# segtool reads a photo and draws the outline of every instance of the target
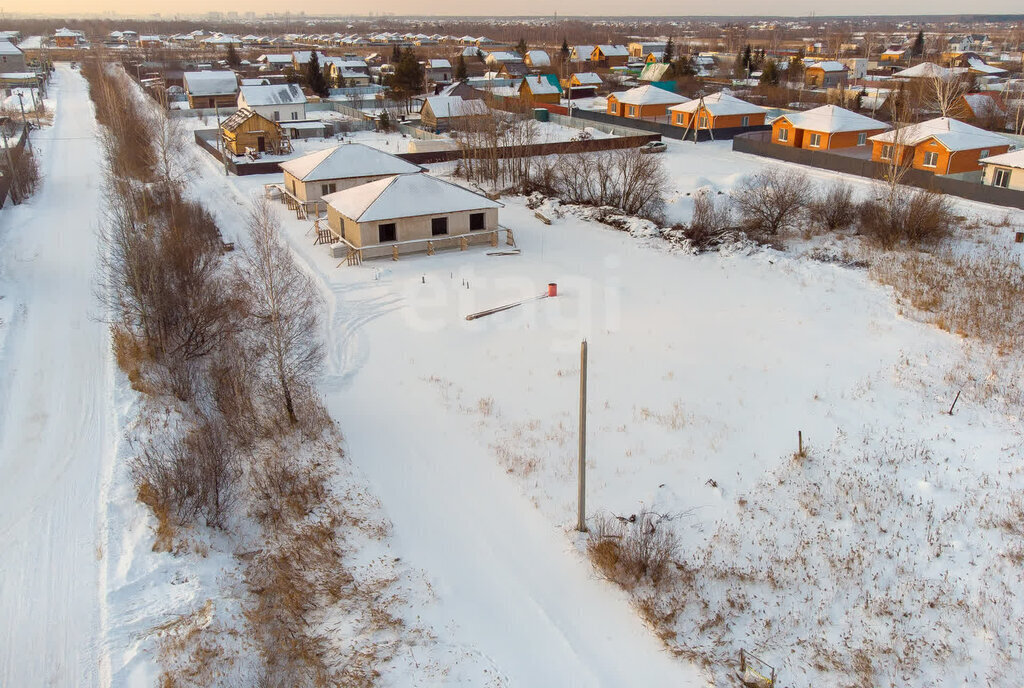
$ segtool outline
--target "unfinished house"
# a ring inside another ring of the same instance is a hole
[[[232,71],[192,71],[183,73],[183,81],[190,108],[233,108],[237,107],[239,88],[236,76]]]
[[[318,151],[281,163],[285,190],[300,202],[309,203],[318,201],[326,195],[391,176],[422,172],[423,168],[391,154],[357,143],[349,143]]]

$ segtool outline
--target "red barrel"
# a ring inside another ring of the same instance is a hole
[[[553,297],[557,296],[557,283],[548,283],[548,289],[547,294],[549,297]]]

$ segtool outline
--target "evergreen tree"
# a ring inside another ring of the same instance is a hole
[[[923,56],[925,48],[925,42],[923,30],[919,30],[912,47],[912,55],[915,57],[919,57]]]
[[[674,58],[674,46],[672,38],[670,37],[667,42],[665,48],[662,61],[667,64],[672,63]]]
[[[742,65],[745,70],[752,69],[752,49],[750,44],[747,44],[743,52],[742,59]]]
[[[418,60],[414,51],[410,48],[406,48],[402,53],[401,57],[395,68],[395,72],[388,78],[388,85],[395,99],[406,101],[407,107],[412,96],[422,92],[424,87],[424,71]]]
[[[520,55],[525,57],[525,56],[528,51],[528,46],[524,38],[521,37],[516,47],[516,52]]]
[[[568,61],[571,51],[566,39],[563,37],[563,43],[560,50],[562,57],[562,61]]]
[[[233,43],[228,43],[227,46],[226,56],[225,60],[230,67],[236,68],[241,66],[241,59]]]
[[[762,73],[760,79],[760,83],[763,85],[769,85],[774,86],[779,84],[779,71],[776,62],[772,59],[767,59],[762,66]]]
[[[468,75],[464,56],[460,54],[457,60],[455,70],[455,80],[460,81],[466,80]]]
[[[393,43],[393,48],[390,62],[393,64],[397,64],[401,58],[401,51],[399,46],[396,42],[394,45]]]
[[[485,56],[482,50],[478,48],[476,52],[476,56],[481,63],[485,63]]]
[[[318,51],[312,51],[308,62],[306,66],[306,84],[314,94],[325,98],[329,94],[328,85],[319,61]]]

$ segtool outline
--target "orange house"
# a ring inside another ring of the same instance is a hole
[[[788,113],[777,118],[771,122],[772,130],[772,142],[777,144],[813,150],[825,150],[867,145],[868,138],[891,128],[887,124],[834,105],[826,105],[803,112]]]
[[[1007,152],[1011,143],[1007,138],[951,118],[942,117],[872,136],[872,160],[883,163],[910,164],[913,168],[941,175],[953,174],[982,170],[981,159]]]
[[[669,108],[671,115],[670,124],[680,127],[702,129],[720,129],[759,126],[765,124],[766,110],[723,92],[719,92],[700,99],[695,99]]]
[[[608,96],[607,103],[607,114],[637,119],[665,117],[669,107],[690,101],[686,97],[652,85],[644,85],[627,91],[614,93]]]
[[[590,61],[603,67],[612,67],[625,65],[629,58],[629,51],[626,46],[618,45],[595,45],[589,57]]]
[[[55,46],[59,48],[70,48],[75,47],[82,41],[82,33],[78,31],[72,30],[65,28],[61,28],[55,32],[54,37]]]

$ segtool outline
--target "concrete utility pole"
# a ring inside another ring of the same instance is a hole
[[[578,514],[577,531],[582,532],[587,532],[586,519],[585,497],[586,449],[586,410],[587,388],[587,371],[588,355],[587,340],[582,340],[581,345],[579,429],[578,464]]]

